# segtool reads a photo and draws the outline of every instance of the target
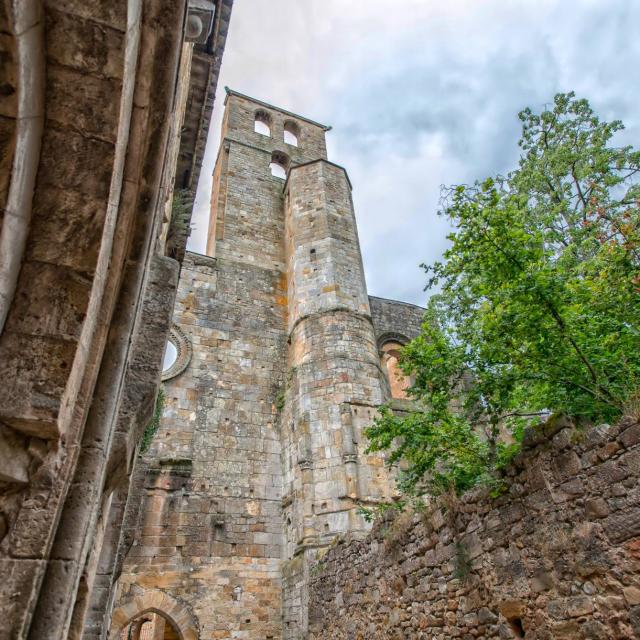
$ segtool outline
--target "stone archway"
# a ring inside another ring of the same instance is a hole
[[[197,620],[186,605],[175,598],[160,590],[147,590],[143,594],[135,596],[116,608],[113,613],[111,626],[109,634],[109,640],[119,640],[121,630],[133,620],[148,612],[158,613],[171,623],[179,634],[180,640],[199,640],[199,634]]]
[[[400,356],[401,349],[409,342],[408,338],[399,333],[386,333],[378,338],[378,346],[381,368],[384,372],[387,378],[392,399],[400,400],[408,400],[407,389],[412,385],[412,380],[403,373],[399,366]]]

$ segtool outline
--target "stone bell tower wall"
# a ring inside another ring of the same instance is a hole
[[[284,575],[284,638],[302,638],[306,634],[308,567],[319,549],[328,545],[339,535],[365,536],[368,526],[357,510],[358,506],[389,498],[389,478],[380,457],[365,455],[361,428],[370,422],[376,409],[383,401],[383,388],[360,251],[348,177],[341,167],[321,159],[291,168],[285,192],[285,242],[287,262],[289,350],[284,406],[280,421],[283,450],[285,541],[286,560]]]
[[[214,169],[207,251],[208,255],[232,259],[284,270],[284,226],[282,180],[271,175],[269,165],[275,153],[284,159],[287,165],[299,164],[326,157],[325,131],[327,127],[233,92],[228,92],[221,136],[221,144]],[[284,143],[284,125],[292,127],[297,131],[298,147]],[[270,135],[266,136],[254,131],[256,116],[261,117],[270,126]]]
[[[159,431],[146,455],[145,493],[138,536],[126,559],[115,611],[129,612],[155,589],[168,594],[196,619],[202,638],[299,639],[306,635],[308,569],[318,550],[329,546],[338,535],[364,538],[369,528],[356,509],[390,497],[390,481],[381,457],[366,454],[363,432],[386,395],[369,305],[348,176],[342,168],[326,160],[325,126],[228,90],[221,144],[214,171],[208,256],[187,254],[181,276],[174,318],[174,333],[191,344],[192,357],[185,369],[178,367],[165,384],[166,406]],[[269,165],[274,159],[289,171],[286,180],[273,175]],[[254,131],[255,120],[268,124],[270,136]],[[284,141],[285,129],[297,137],[297,146]]]
[[[281,446],[276,398],[286,369],[287,309],[284,241],[283,179],[273,176],[269,168],[273,152],[299,162],[324,153],[324,127],[295,118],[301,149],[282,142],[284,123],[295,120],[292,116],[230,92],[226,104],[223,138],[215,170],[209,245],[216,258],[187,254],[178,289],[174,323],[193,349],[187,369],[165,382],[166,404],[161,426],[146,457],[147,469],[140,532],[126,559],[116,610],[128,610],[152,589],[162,589],[193,612],[203,638],[238,638],[254,640],[281,637],[281,567],[283,554]],[[272,125],[270,138],[254,132],[255,111],[266,113]]]

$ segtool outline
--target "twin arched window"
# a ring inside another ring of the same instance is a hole
[[[272,122],[270,115],[265,110],[259,110],[255,113],[254,122],[254,131],[259,134],[271,138]],[[287,121],[284,123],[283,140],[286,144],[297,147],[299,138],[300,131],[298,125],[292,121]]]

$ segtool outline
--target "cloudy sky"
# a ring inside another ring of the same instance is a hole
[[[468,182],[513,168],[518,156],[519,123],[515,114],[526,105],[540,111],[558,92],[571,90],[588,99],[603,119],[622,119],[628,127],[619,140],[637,146],[640,129],[638,71],[640,67],[640,0],[369,0],[235,0],[216,104],[196,204],[189,249],[204,253],[212,170],[218,145],[224,85],[334,127],[328,135],[329,159],[346,167],[351,178],[369,293],[424,305],[424,275],[418,264],[438,259],[446,245],[447,224],[437,214],[441,186]]]

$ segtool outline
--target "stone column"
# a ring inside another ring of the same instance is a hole
[[[304,508],[292,510],[293,517],[301,517],[303,521],[289,530],[297,535],[293,552],[303,558],[296,566],[299,577],[291,577],[284,585],[294,593],[285,594],[285,603],[301,603],[299,609],[285,613],[285,638],[304,637],[307,622],[306,591],[308,566],[319,548],[329,544],[339,534],[365,532],[368,526],[357,512],[360,492],[370,493],[365,486],[367,475],[359,477],[359,457],[351,412],[353,406],[377,407],[383,400],[379,365],[348,178],[344,169],[324,159],[291,168],[285,191],[285,240],[287,264],[289,356],[289,382],[284,413],[296,428],[282,430],[286,452],[304,451],[304,464],[285,453],[285,481],[294,493],[299,487]]]

